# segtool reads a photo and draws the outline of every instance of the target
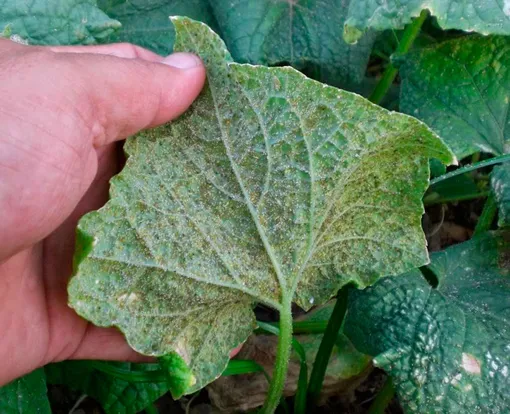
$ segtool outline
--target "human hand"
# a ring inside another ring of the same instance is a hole
[[[141,360],[141,356],[129,348],[120,332],[114,329],[98,328],[88,323],[67,306],[67,282],[71,273],[76,222],[84,213],[102,206],[107,199],[109,178],[118,172],[120,163],[118,141],[143,129],[167,122],[182,113],[199,94],[205,79],[205,70],[198,58],[188,54],[174,54],[165,59],[146,50],[127,44],[79,47],[39,47],[25,46],[0,38],[0,358],[2,365],[0,372],[0,385],[48,363],[69,359]]]

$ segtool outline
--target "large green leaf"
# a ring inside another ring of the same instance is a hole
[[[65,385],[74,390],[80,391],[94,399],[99,403],[107,414],[135,414],[147,407],[169,390],[165,382],[128,382],[117,378],[95,369],[89,361],[66,361],[49,365],[45,368],[49,383]],[[136,364],[116,362],[109,362],[112,366],[127,372],[144,372],[159,368],[156,364]]]
[[[510,164],[507,163],[501,166],[495,167],[491,175],[491,186],[495,196],[499,209],[499,218],[498,222],[499,226],[504,227],[510,226]]]
[[[401,63],[400,74],[402,79],[400,109],[421,119],[440,135],[452,149],[459,159],[478,151],[499,155],[507,152],[510,148],[509,138],[510,128],[509,109],[510,95],[510,38],[496,36],[484,37],[475,35],[445,42],[435,46],[412,52],[398,59]]]
[[[120,27],[119,22],[111,19],[98,8],[95,0],[36,0],[26,1],[0,0],[0,31],[5,36],[11,36],[15,39],[37,45],[60,45],[91,44],[103,40]]]
[[[172,24],[168,17],[172,15],[183,15],[201,21],[212,27],[216,27],[215,20],[207,0],[99,0],[99,7],[111,17],[122,23],[122,29],[107,38],[105,42],[130,42],[142,46],[162,55],[167,55],[172,51],[175,34]]]
[[[352,0],[349,7],[347,20],[345,24],[345,37],[350,41],[356,41],[366,29],[372,28],[377,30],[396,29],[402,29],[413,17],[417,17],[423,9],[428,9],[432,15],[436,17],[439,25],[444,29],[456,29],[484,34],[510,34],[510,1],[506,0],[390,0],[383,1],[377,0]]]
[[[365,35],[355,46],[347,44],[342,37],[343,26],[350,0],[304,0],[284,1],[262,0],[253,1],[239,0],[228,1],[220,0],[210,0],[225,41],[234,59],[238,62],[269,65],[289,64],[314,78],[336,86],[351,87],[353,83],[360,83],[364,76],[374,38],[373,34]]]
[[[400,401],[407,412],[428,413],[507,413],[510,406],[510,246],[508,234],[487,234],[433,255],[430,268],[440,281],[436,289],[432,288],[417,270],[400,277],[384,279],[364,291],[352,291],[345,331],[360,351],[376,356],[374,362],[394,378]]]
[[[52,414],[47,396],[46,379],[43,369],[38,369],[0,388],[0,412],[3,414]]]
[[[358,96],[313,81],[291,68],[267,68],[233,63],[221,39],[203,24],[184,18],[174,18],[176,50],[198,53],[207,66],[208,84],[193,106],[175,122],[142,133],[125,145],[129,157],[124,171],[111,181],[111,199],[102,210],[86,215],[79,224],[78,270],[69,285],[70,304],[83,316],[101,326],[118,325],[133,348],[147,355],[178,354],[188,365],[196,376],[195,390],[216,378],[227,364],[230,350],[245,340],[255,325],[252,306],[256,301],[289,313],[291,298],[305,309],[329,299],[341,286],[351,281],[365,287],[382,276],[400,273],[428,261],[420,220],[424,209],[420,201],[428,184],[428,157],[435,157],[449,164],[453,157],[444,144],[422,123],[405,115],[389,112]]]

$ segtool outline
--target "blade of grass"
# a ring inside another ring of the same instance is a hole
[[[264,368],[256,362],[252,360],[241,360],[238,359],[234,360],[230,360],[227,366],[227,368],[223,371],[222,376],[228,376],[246,374],[260,372],[265,373]]]
[[[141,371],[123,369],[102,361],[89,361],[89,364],[95,369],[122,380],[129,382],[167,382],[167,372],[159,369],[150,371]],[[159,367],[159,364],[143,364],[146,365],[150,365]]]
[[[394,388],[392,379],[389,376],[380,392],[377,395],[374,401],[368,410],[368,414],[384,414],[387,407],[391,401],[395,393],[395,389]]]
[[[348,287],[344,286],[339,290],[336,303],[325,331],[315,359],[310,377],[308,388],[309,408],[311,412],[313,408],[317,403],[321,392],[325,374],[334,345],[336,341],[343,322],[347,307],[348,293]]]
[[[422,10],[421,14],[410,24],[406,28],[400,41],[395,51],[396,54],[403,54],[407,53],[418,35],[428,15],[428,10]],[[369,100],[374,103],[379,104],[387,93],[393,83],[398,72],[398,70],[391,62],[387,67],[383,75],[370,97]]]
[[[90,361],[89,364],[95,369],[122,380],[129,382],[166,382],[168,373],[164,370],[160,369],[156,369],[151,371],[141,371],[123,369],[102,361]],[[264,372],[264,370],[257,362],[250,360],[230,360],[225,370],[222,374],[224,376],[236,375],[260,372]],[[159,367],[159,364],[143,364],[146,365],[151,365]]]
[[[430,181],[430,185],[431,187],[438,183],[443,181],[468,172],[493,165],[510,161],[510,154],[506,154],[486,160],[472,164],[467,165],[457,169],[448,173],[435,178]]]

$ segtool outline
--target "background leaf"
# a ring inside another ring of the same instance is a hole
[[[105,39],[105,43],[118,42],[130,42],[149,49],[163,56],[172,52],[175,34],[172,24],[168,16],[177,15],[186,16],[205,23],[216,30],[216,23],[209,4],[208,0],[99,0],[99,6],[106,14],[122,23],[122,28]]]
[[[400,401],[407,412],[478,412],[505,413],[510,405],[510,364],[508,358],[510,351],[510,270],[508,233],[486,233],[482,236],[432,255],[430,269],[437,277],[439,283],[437,289],[432,288],[417,270],[396,278],[385,279],[362,292],[353,290],[346,325],[346,333],[360,351],[375,356],[374,363],[393,377]]]
[[[498,155],[506,153],[510,148],[509,140],[510,64],[510,38],[494,36],[483,37],[475,35],[444,42],[436,46],[411,52],[399,58],[400,65],[400,75],[402,79],[400,110],[422,120],[444,139],[459,159],[480,151]]]
[[[306,0],[284,1],[262,0],[254,1],[236,0],[232,1],[210,0],[223,37],[234,59],[239,62],[267,65],[290,65],[315,79],[337,86],[351,88],[362,81],[375,37],[372,33],[365,35],[355,46],[346,44],[342,37],[343,25],[345,20],[350,0]]]
[[[233,64],[223,43],[207,26],[184,18],[173,18],[177,35],[175,49],[200,54],[208,70],[208,84],[190,110],[171,124],[142,133],[124,146],[130,157],[123,172],[111,181],[111,199],[103,209],[85,216],[81,222],[77,258],[88,252],[69,286],[70,304],[82,315],[100,326],[118,325],[133,348],[145,354],[161,356],[175,351],[188,365],[198,380],[189,393],[216,379],[228,363],[230,350],[246,339],[254,327],[253,303],[260,302],[281,311],[284,296],[295,298],[298,304],[307,309],[332,297],[341,285],[353,281],[362,287],[372,283],[382,275],[396,274],[427,262],[428,258],[420,222],[423,211],[421,200],[429,179],[428,158],[432,156],[449,163],[453,158],[443,143],[420,122],[407,116],[386,111],[356,95],[314,82],[291,68],[272,68]]]
[[[94,399],[99,403],[107,414],[136,414],[151,404],[168,391],[167,383],[161,382],[128,382],[94,369],[92,364],[88,361],[67,361],[49,365],[45,368],[49,383],[65,385],[74,390],[80,391]],[[113,366],[127,371],[142,372],[153,370],[159,367],[154,364],[137,364],[118,362],[108,362]]]
[[[38,369],[0,388],[0,412],[3,414],[52,414],[47,396],[46,379],[43,369]]]
[[[510,3],[506,0],[408,0],[403,2],[398,0],[389,0],[382,2],[378,0],[352,0],[350,4],[346,24],[346,34],[353,42],[369,27],[377,30],[396,29],[401,29],[410,22],[413,17],[417,17],[423,9],[428,9],[432,15],[436,17],[439,25],[444,29],[457,29],[471,32],[473,31],[483,34],[510,34]]]
[[[111,19],[98,8],[95,0],[41,0],[23,1],[0,0],[0,33],[7,37],[12,36],[16,39],[37,45],[59,45],[92,44],[103,40],[120,27],[119,22]]]
[[[501,227],[505,227],[510,226],[510,165],[508,163],[494,168],[493,172],[491,174],[491,186],[493,190],[499,210],[499,216],[498,225]]]

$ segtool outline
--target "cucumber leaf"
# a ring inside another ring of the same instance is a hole
[[[96,43],[103,40],[120,27],[120,23],[111,19],[98,8],[95,0],[45,0],[23,1],[2,0],[0,4],[0,35],[10,37],[14,40],[36,45],[83,45]]]
[[[96,400],[102,407],[106,414],[136,414],[150,405],[168,391],[167,383],[163,382],[128,382],[114,377],[98,370],[88,361],[66,361],[49,365],[45,367],[48,383],[68,386],[71,389],[79,391]],[[108,362],[114,367],[127,372],[144,372],[159,368],[157,364],[138,364],[118,362]]]
[[[186,16],[205,23],[215,29],[216,25],[208,0],[99,0],[99,6],[106,14],[122,23],[122,28],[106,38],[105,43],[118,42],[130,42],[151,50],[161,55],[166,55],[172,52],[175,33],[172,24],[168,17],[172,15],[179,15]]]
[[[506,0],[408,0],[404,2],[397,0],[382,1],[378,0],[352,0],[350,4],[344,34],[348,41],[354,42],[362,35],[364,31],[370,28],[381,31],[388,29],[402,29],[406,24],[410,23],[413,17],[417,17],[423,9],[428,9],[431,15],[435,16],[440,27],[444,29],[456,29],[484,34],[510,34],[510,2]]]
[[[38,369],[0,388],[0,412],[3,414],[51,414],[50,405],[47,396],[46,379],[45,374],[43,369]]]
[[[444,42],[436,46],[411,52],[397,59],[402,80],[400,107],[401,111],[412,115],[422,120],[443,138],[452,149],[456,156],[460,159],[479,151],[490,153],[494,155],[501,155],[510,151],[510,120],[508,111],[510,99],[510,38],[495,36],[484,37],[475,35]]]
[[[482,236],[432,255],[430,269],[436,276],[439,282],[436,290],[430,286],[419,271],[415,270],[400,277],[383,279],[363,292],[352,290],[346,325],[346,333],[360,351],[375,356],[374,363],[393,377],[400,401],[406,412],[478,412],[505,413],[510,405],[510,277],[510,245],[508,233],[486,233]]]
[[[211,4],[227,46],[234,59],[239,62],[268,65],[290,65],[313,78],[332,85],[350,88],[362,81],[375,37],[374,33],[369,33],[361,38],[357,45],[349,45],[342,38],[343,24],[345,20],[350,0],[304,0],[284,1],[262,0],[255,1],[235,0],[227,2],[223,0],[211,0]]]
[[[209,80],[199,98],[185,114],[170,124],[140,134],[124,146],[129,158],[123,171],[111,181],[111,200],[100,210],[86,215],[79,224],[76,272],[69,285],[69,304],[84,317],[101,326],[118,326],[134,349],[147,355],[180,357],[192,371],[196,381],[187,392],[199,389],[219,376],[228,363],[230,350],[244,341],[255,326],[252,304],[262,303],[280,311],[293,300],[305,309],[328,300],[341,286],[352,281],[362,287],[374,283],[380,276],[397,274],[428,262],[428,256],[420,221],[423,211],[421,200],[428,184],[430,156],[450,164],[454,158],[442,141],[422,123],[410,117],[383,109],[358,96],[311,80],[292,68],[272,68],[234,63],[220,38],[206,25],[181,17],[173,18],[176,34],[175,50],[198,53],[205,63]]]
[[[491,174],[491,187],[494,193],[499,210],[499,216],[498,225],[501,227],[506,227],[510,226],[510,165],[508,163],[494,168],[493,172]]]

